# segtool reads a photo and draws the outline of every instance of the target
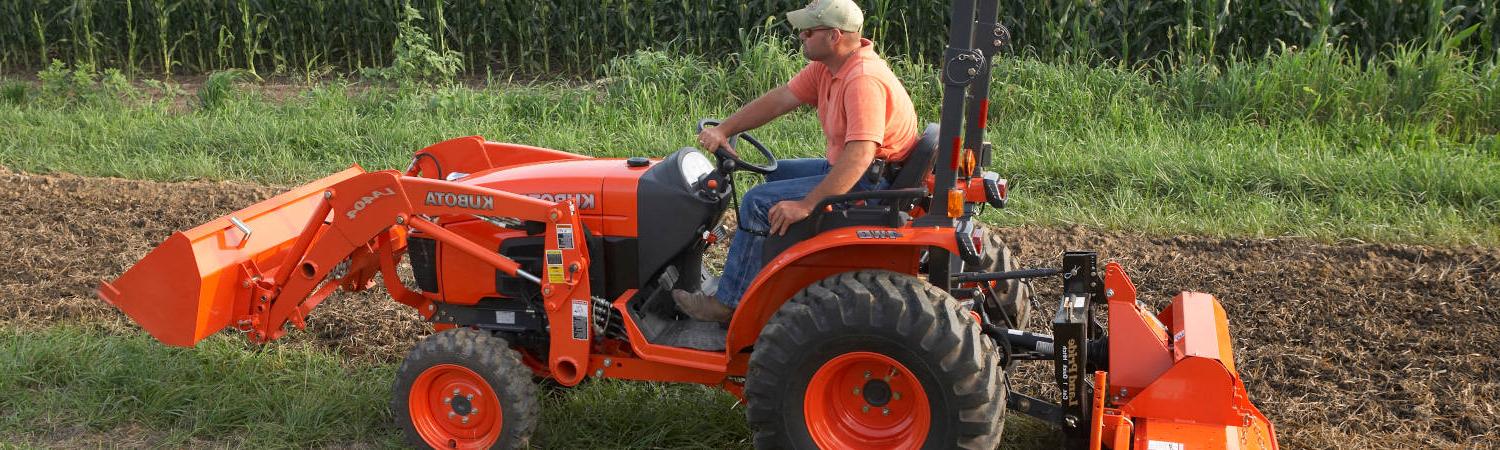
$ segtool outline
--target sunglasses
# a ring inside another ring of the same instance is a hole
[[[815,32],[826,30],[832,30],[835,28],[829,27],[819,27],[817,28],[812,28],[801,30],[798,33],[799,36],[804,39],[809,39],[813,37]]]

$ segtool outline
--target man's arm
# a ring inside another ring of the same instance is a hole
[[[845,148],[834,162],[831,172],[805,197],[801,200],[779,202],[771,208],[768,214],[772,234],[783,235],[790,225],[806,218],[817,203],[828,196],[848,193],[865,173],[872,162],[877,151],[876,142],[864,140],[846,142]]]
[[[790,90],[787,86],[782,85],[764,94],[742,107],[716,127],[704,129],[699,136],[699,143],[705,150],[712,151],[720,147],[727,147],[728,136],[757,128],[782,115],[795,109],[803,104]]]

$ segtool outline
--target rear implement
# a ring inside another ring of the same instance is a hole
[[[986,325],[986,333],[1008,351],[1006,361],[1052,361],[1060,398],[1056,403],[1012,392],[1009,401],[1012,409],[1057,425],[1062,431],[1066,447],[1109,448],[1194,448],[1277,449],[1274,427],[1252,403],[1236,368],[1223,306],[1209,294],[1182,291],[1162,312],[1153,314],[1137,298],[1137,290],[1118,263],[1107,263],[1100,274],[1094,252],[1070,252],[1064,256],[1062,269],[960,274],[959,280],[984,280],[1060,276],[1065,289],[1052,323],[1052,336]],[[1097,320],[1100,308],[1108,318],[1106,327]]]

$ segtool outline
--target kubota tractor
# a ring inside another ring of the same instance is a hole
[[[829,197],[785,235],[766,239],[763,267],[727,326],[688,319],[676,310],[669,291],[706,289],[702,255],[725,234],[721,222],[736,192],[734,171],[768,172],[775,155],[748,135],[739,135],[771,163],[757,164],[720,152],[714,161],[690,147],[661,158],[604,159],[468,136],[420,149],[408,170],[367,172],[356,166],[171,237],[98,293],[167,345],[188,346],[229,326],[262,343],[281,337],[335,290],[359,291],[374,286],[377,273],[393,299],[415,309],[438,330],[411,350],[395,378],[391,410],[412,444],[446,448],[513,447],[526,442],[538,418],[535,378],[571,387],[590,377],[697,383],[720,387],[744,399],[757,447],[825,448],[995,448],[1009,408],[1057,425],[1067,447],[1127,449],[1277,448],[1273,427],[1251,403],[1235,367],[1223,308],[1208,294],[1184,292],[1160,313],[1148,311],[1118,264],[1099,265],[1093,252],[1068,252],[1055,269],[1016,269],[1004,242],[974,219],[983,207],[1004,207],[1007,182],[987,170],[992,148],[983,141],[991,60],[1009,36],[996,22],[996,0],[956,0],[940,77],[944,85],[941,125],[929,125],[909,158],[887,172],[890,189]],[[1053,400],[1010,391],[1008,369],[1027,361],[1052,361],[1060,394]],[[1060,277],[1063,289],[1047,335],[1027,330],[1032,309],[1028,279]],[[407,286],[396,274],[401,258],[408,260],[417,286]]]

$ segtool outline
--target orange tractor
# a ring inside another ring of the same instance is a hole
[[[985,206],[1004,207],[1007,182],[986,170],[992,147],[983,141],[991,56],[1004,45],[1009,33],[996,22],[995,0],[957,0],[941,77],[944,84],[941,125],[930,125],[907,160],[885,172],[890,189],[831,197],[785,235],[766,239],[763,267],[727,326],[688,319],[676,310],[669,291],[713,289],[703,267],[704,251],[726,234],[721,222],[736,193],[734,171],[772,169],[722,152],[713,160],[689,147],[662,158],[606,159],[464,136],[419,150],[406,172],[346,170],[170,237],[117,279],[103,283],[98,293],[167,345],[189,346],[229,326],[262,343],[284,335],[335,290],[367,290],[379,278],[394,300],[413,308],[439,331],[416,345],[397,372],[391,409],[412,444],[447,448],[512,447],[524,444],[537,423],[537,378],[572,387],[590,377],[694,383],[720,387],[743,399],[757,447],[832,448],[995,448],[1009,409],[1056,424],[1067,447],[1124,449],[1277,448],[1272,424],[1252,405],[1236,369],[1223,308],[1208,294],[1184,292],[1160,313],[1147,310],[1118,264],[1099,265],[1093,252],[1068,252],[1057,269],[1018,269],[1003,242],[975,219]],[[1011,391],[1008,373],[1017,363],[1052,361],[1059,396],[1046,400]],[[1032,309],[1028,279],[1059,277],[1063,292],[1047,333],[1027,331]],[[414,287],[396,275],[403,257],[410,263]],[[748,135],[739,136],[771,161],[775,155]]]

